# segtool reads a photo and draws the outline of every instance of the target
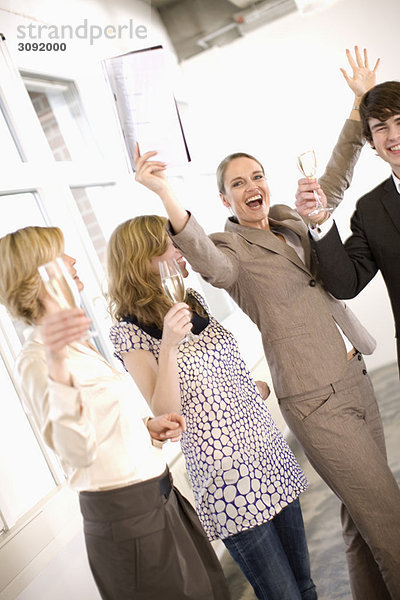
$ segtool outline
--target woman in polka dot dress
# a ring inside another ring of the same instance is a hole
[[[181,444],[194,494],[198,515],[210,540],[221,539],[252,585],[258,598],[272,600],[315,600],[317,596],[310,572],[308,551],[298,497],[308,484],[296,460],[274,422],[239,352],[235,337],[211,316],[203,298],[195,290],[188,290],[186,301],[173,306],[163,293],[158,272],[158,262],[176,258],[185,277],[187,272],[184,260],[165,232],[165,219],[157,216],[141,216],[121,224],[111,236],[108,252],[109,290],[111,311],[117,322],[110,335],[117,356],[133,378],[155,414],[178,410],[185,416],[187,425]],[[190,329],[197,337],[193,341],[181,342]]]

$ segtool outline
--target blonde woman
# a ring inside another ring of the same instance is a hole
[[[0,238],[0,299],[12,315],[33,327],[18,359],[16,369],[28,409],[33,415],[46,443],[60,457],[70,484],[78,492],[84,523],[85,538],[90,565],[101,596],[105,600],[175,600],[182,598],[194,600],[228,600],[230,596],[219,562],[204,533],[193,509],[172,485],[171,477],[159,449],[152,445],[150,436],[157,440],[178,439],[185,426],[183,418],[174,412],[153,418],[149,410],[143,411],[134,402],[135,394],[130,378],[116,370],[84,339],[90,322],[79,307],[62,311],[46,292],[38,274],[38,266],[61,256],[80,291],[83,287],[75,268],[75,260],[64,253],[64,238],[59,228],[28,227]]]
[[[158,265],[161,260],[176,259],[184,276],[188,274],[181,254],[172,244],[165,230],[166,219],[156,216],[140,216],[121,224],[112,234],[108,249],[109,291],[111,310],[117,322],[110,333],[115,352],[133,378],[156,415],[168,411],[179,411],[184,415],[187,427],[182,436],[182,449],[195,498],[197,513],[210,540],[221,539],[252,585],[258,598],[272,600],[315,600],[317,596],[310,574],[308,551],[298,497],[307,487],[305,477],[281,434],[275,425],[265,404],[240,355],[235,338],[214,319],[201,296],[193,290],[188,290],[186,302],[172,306],[162,291]],[[191,328],[197,337],[193,342],[180,344],[183,337]]]

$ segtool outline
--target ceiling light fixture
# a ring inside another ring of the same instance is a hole
[[[334,3],[336,0],[295,0],[298,10],[302,14],[309,14],[307,15],[315,14],[323,10]]]

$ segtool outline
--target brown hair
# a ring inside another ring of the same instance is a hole
[[[155,215],[142,215],[129,220],[118,226],[111,235],[107,250],[107,265],[109,285],[108,296],[110,314],[118,321],[122,321],[124,317],[133,316],[143,325],[155,325],[162,329],[164,316],[172,306],[171,302],[165,295],[162,289],[159,274],[153,271],[150,262],[152,258],[163,254],[168,250],[169,238],[164,226],[168,219]],[[192,309],[201,314],[196,303],[190,297],[185,300]]]
[[[258,163],[264,175],[265,175],[264,167],[255,157],[249,154],[242,152],[236,152],[225,157],[220,163],[217,168],[216,174],[218,189],[220,193],[225,194],[225,189],[224,180],[225,172],[228,166],[232,160],[239,158],[248,158]]]
[[[0,239],[0,302],[5,305],[12,317],[20,319],[31,325],[37,323],[44,314],[45,309],[40,299],[43,289],[43,284],[38,271],[39,266],[60,256],[64,253],[64,239],[62,231],[56,227],[47,227],[31,226],[16,231],[7,235]]]
[[[400,82],[396,81],[388,81],[377,85],[363,95],[359,108],[363,128],[363,132],[368,141],[372,143],[372,136],[369,124],[369,118],[375,118],[382,122],[395,115],[400,113]]]

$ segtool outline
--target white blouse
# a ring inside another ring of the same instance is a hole
[[[16,371],[27,412],[31,413],[46,443],[60,458],[69,483],[77,491],[92,491],[119,487],[158,476],[167,468],[160,449],[152,445],[151,438],[144,421],[151,413],[150,409],[143,408],[136,400],[138,392],[130,377],[114,369],[97,351],[79,343],[70,344],[67,349],[68,366],[73,382],[73,387],[54,382],[49,378],[44,348],[38,327],[32,330],[16,362]]]

